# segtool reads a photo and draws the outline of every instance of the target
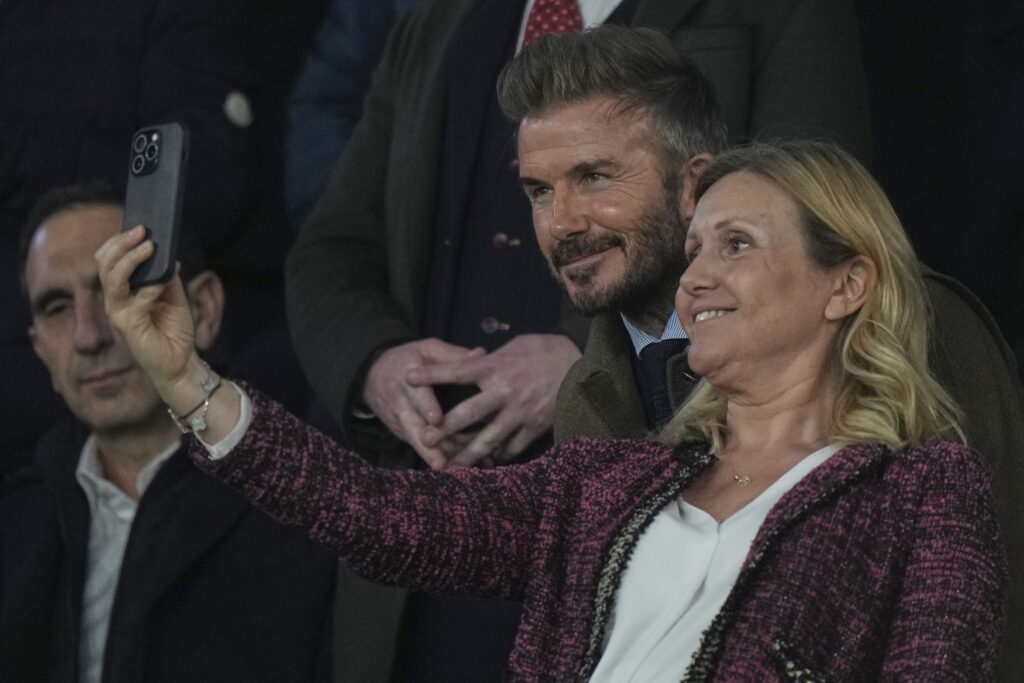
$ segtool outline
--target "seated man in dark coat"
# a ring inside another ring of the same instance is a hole
[[[258,512],[237,493],[194,469],[184,456],[186,441],[107,320],[93,253],[122,226],[122,199],[115,190],[99,184],[54,189],[40,199],[22,235],[21,272],[33,319],[29,332],[34,350],[50,372],[53,386],[78,420],[53,431],[39,444],[32,463],[3,483],[0,508],[0,681],[329,681],[331,620],[336,561],[324,550]],[[224,300],[220,279],[183,253],[182,274],[186,276],[199,349],[207,348],[217,336]]]

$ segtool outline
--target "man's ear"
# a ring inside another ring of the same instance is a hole
[[[684,221],[688,224],[694,214],[696,202],[695,194],[697,184],[701,176],[713,159],[711,153],[701,153],[694,156],[687,161],[682,170],[682,186],[681,211]]]
[[[205,350],[210,346],[218,335],[222,319],[225,298],[223,284],[217,275],[211,271],[203,271],[189,280],[185,287],[190,305],[195,329],[195,343],[198,350]]]
[[[874,290],[877,283],[877,267],[873,259],[864,255],[859,255],[849,259],[835,268],[836,276],[831,297],[826,305],[825,318],[831,321],[841,320],[857,312],[863,306],[867,299]]]

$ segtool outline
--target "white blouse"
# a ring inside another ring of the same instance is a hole
[[[625,570],[617,593],[603,653],[592,677],[591,682],[640,683],[677,682],[683,677],[706,629],[717,614],[734,585],[753,540],[771,508],[797,483],[839,449],[839,445],[829,445],[805,457],[756,498],[720,524],[706,512],[685,502],[668,504],[656,517],[640,538]]]

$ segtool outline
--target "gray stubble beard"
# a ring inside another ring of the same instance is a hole
[[[593,240],[598,243],[623,249],[626,261],[626,275],[621,281],[599,291],[590,289],[598,268],[598,263],[563,279],[557,268],[558,254],[553,254],[547,260],[552,273],[567,292],[573,305],[588,317],[610,311],[620,311],[635,320],[670,309],[678,280],[685,269],[684,247],[686,227],[680,214],[677,193],[666,192],[666,199],[662,206],[644,213],[638,220],[638,229],[632,233],[633,240],[627,242],[619,238]],[[563,250],[575,253],[587,253],[587,248],[578,246]]]

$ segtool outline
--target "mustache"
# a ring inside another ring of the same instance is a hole
[[[551,252],[549,259],[553,267],[560,268],[572,262],[615,247],[623,247],[623,242],[621,238],[613,235],[599,237],[586,235],[582,235],[558,243]]]

